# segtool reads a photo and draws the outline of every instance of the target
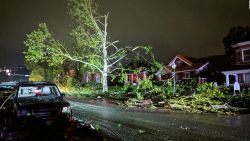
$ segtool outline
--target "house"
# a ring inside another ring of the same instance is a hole
[[[101,74],[96,72],[87,71],[85,72],[81,75],[80,75],[83,82],[89,83],[90,82],[101,83]],[[74,68],[70,68],[67,73],[68,76],[74,78],[80,77],[79,76],[79,71],[77,74],[77,70]]]
[[[88,73],[84,73],[83,76],[83,81],[88,83],[89,82],[101,83],[101,74],[100,73],[90,72],[86,72]]]
[[[126,79],[126,83],[132,84],[136,84],[137,83],[141,80],[145,80],[147,77],[147,72],[146,71],[142,71],[139,73],[135,73],[131,72],[126,74],[127,78]]]
[[[179,80],[186,81],[195,79],[196,81],[200,83],[207,82],[207,78],[205,74],[202,73],[203,71],[207,69],[209,62],[207,61],[202,60],[190,57],[187,57],[182,55],[178,55],[174,57],[170,63],[164,66],[163,70],[158,71],[156,74],[158,80],[165,80],[173,78],[173,74],[175,73],[175,77],[177,81]],[[176,65],[175,71],[172,67],[173,64],[177,64]]]
[[[227,86],[229,86],[235,82],[237,82],[243,87],[249,87],[250,85],[250,41],[246,41],[244,42],[240,42],[231,46],[234,49],[236,57],[235,58],[235,63],[232,65],[231,65],[223,71],[222,72],[225,76],[225,81]]]
[[[148,70],[151,66],[148,62],[142,61],[140,61],[136,60],[138,61],[133,61],[129,63],[126,67],[126,78],[125,83],[132,84],[134,85],[138,83],[139,81],[147,79],[149,74],[148,75]]]

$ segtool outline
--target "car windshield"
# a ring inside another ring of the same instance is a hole
[[[18,93],[18,98],[27,97],[43,96],[56,96],[54,97],[60,96],[60,94],[56,86],[21,86],[20,88],[19,86]]]
[[[15,85],[0,85],[0,91],[10,90],[14,90],[15,89]]]

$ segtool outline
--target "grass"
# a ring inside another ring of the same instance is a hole
[[[94,96],[99,92],[96,90],[94,90],[90,87],[74,88],[70,87],[66,87],[60,86],[59,88],[61,92],[66,94],[68,96],[74,96],[79,97],[83,96],[88,97]]]

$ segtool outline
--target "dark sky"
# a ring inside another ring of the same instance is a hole
[[[167,63],[171,57],[176,54],[181,54],[194,57],[200,57],[220,54],[224,54],[224,48],[222,42],[223,37],[227,34],[230,27],[238,25],[250,25],[250,12],[248,8],[248,0],[98,0],[100,14],[110,12],[109,26],[111,39],[116,40],[120,40],[121,45],[149,45],[153,46],[157,57],[162,63]],[[22,53],[25,49],[23,42],[25,39],[25,35],[35,29],[40,22],[46,22],[58,39],[67,40],[67,32],[69,29],[70,19],[67,13],[67,0],[0,0],[0,65],[16,65],[23,64],[24,57]]]

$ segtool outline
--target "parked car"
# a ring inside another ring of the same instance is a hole
[[[1,82],[0,85],[0,105],[4,102],[6,98],[7,98],[12,94],[13,94],[16,89],[18,83],[16,82]]]
[[[26,124],[41,125],[51,125],[57,123],[61,124],[66,123],[63,121],[69,121],[72,112],[70,106],[70,105],[67,101],[63,99],[63,95],[55,84],[51,83],[43,82],[22,82],[18,84],[16,91],[10,99],[8,103],[7,102],[7,106],[9,113],[9,119],[13,125],[13,123],[20,125]]]

